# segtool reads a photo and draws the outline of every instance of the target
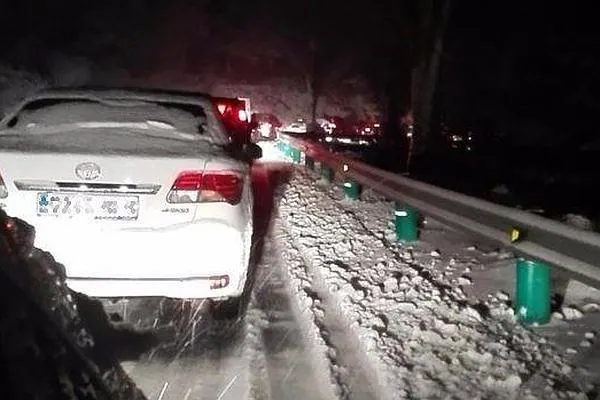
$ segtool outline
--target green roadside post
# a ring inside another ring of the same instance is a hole
[[[291,155],[292,157],[292,161],[296,164],[300,164],[301,160],[301,153],[299,149],[292,149]]]
[[[408,242],[413,242],[417,240],[417,214],[414,209],[406,205],[396,203],[394,212],[395,222],[395,227],[396,239],[401,242],[407,243]]]
[[[551,314],[551,280],[550,267],[546,264],[540,261],[527,260],[523,258],[518,258],[516,264],[516,277],[514,309],[517,320],[526,325],[535,324],[541,325],[546,323],[550,320]]]
[[[333,170],[327,165],[323,163],[321,163],[321,167],[320,172],[321,176],[325,181],[330,182],[333,180]]]
[[[360,195],[361,189],[360,185],[352,179],[346,178],[343,184],[343,188],[346,200],[347,199],[352,200],[356,200],[358,199]]]

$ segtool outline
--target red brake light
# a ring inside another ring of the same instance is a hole
[[[240,173],[234,171],[226,170],[224,171],[207,171],[203,172],[195,171],[186,171],[179,174],[174,183],[167,197],[167,202],[172,203],[193,203],[216,202],[226,202],[233,205],[240,203],[243,186],[243,179]]]
[[[221,115],[223,115],[225,112],[227,108],[227,105],[225,104],[219,104],[218,103],[217,108]]]
[[[248,118],[247,114],[245,110],[239,110],[238,112],[238,116],[239,120],[243,122],[247,122]]]
[[[202,173],[194,171],[186,171],[179,174],[173,185],[173,189],[180,190],[198,190],[202,183]]]

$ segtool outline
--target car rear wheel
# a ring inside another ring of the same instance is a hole
[[[213,301],[211,308],[211,315],[214,320],[219,321],[231,320],[231,321],[244,319],[247,306],[242,296],[238,297],[235,297],[220,301]]]

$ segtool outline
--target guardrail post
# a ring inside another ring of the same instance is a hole
[[[315,164],[313,159],[309,157],[305,157],[305,163],[306,167],[310,170],[314,170],[315,168]]]
[[[328,165],[321,163],[320,172],[321,177],[327,181],[327,182],[331,182],[333,179],[333,171]]]
[[[516,280],[514,309],[518,320],[525,324],[545,324],[550,320],[551,312],[551,288],[550,267],[544,263],[539,261],[533,261],[519,258],[516,263]]]
[[[292,148],[291,150],[291,154],[292,160],[295,164],[299,164],[301,161],[301,153],[299,149],[296,149]]]
[[[394,212],[395,220],[395,231],[397,240],[403,242],[413,242],[417,240],[417,214],[415,210],[406,205],[396,203]]]
[[[359,198],[361,192],[361,188],[359,184],[351,179],[346,179],[343,184],[345,198],[351,200],[355,200]]]

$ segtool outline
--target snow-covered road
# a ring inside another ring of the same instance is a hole
[[[142,361],[125,363],[125,367],[150,399],[271,399],[302,398],[309,392],[311,399],[332,399],[327,380],[317,374],[314,368],[314,353],[309,349],[297,317],[296,307],[284,282],[282,265],[278,256],[278,247],[267,237],[263,259],[259,267],[253,298],[250,303],[245,324],[239,327],[238,336],[222,338],[204,329],[212,323],[200,312],[196,317],[196,338],[193,345],[179,347],[180,354],[171,352],[167,355],[159,354],[148,356]]]
[[[282,163],[272,146],[265,146],[265,166],[255,167],[257,251],[256,278],[246,320],[233,338],[215,335],[205,328],[212,325],[203,312],[186,320],[195,321],[193,346],[178,346],[183,351],[143,356],[139,361],[124,364],[150,399],[336,399],[541,398],[589,398],[581,391],[590,391],[572,381],[573,368],[567,355],[549,336],[516,324],[510,305],[510,294],[497,282],[477,274],[501,263],[510,262],[510,254],[486,249],[432,221],[426,221],[420,241],[407,247],[395,243],[391,220],[391,204],[371,193],[364,193],[360,202],[345,201],[341,189],[318,182],[318,175]],[[191,336],[193,326],[190,322],[182,331]],[[196,302],[188,313],[200,310],[201,302]],[[596,337],[587,332],[585,338]]]
[[[188,310],[176,309],[166,318],[162,318],[161,324],[170,323],[169,318],[180,327],[177,347],[143,355],[139,361],[126,361],[123,365],[150,399],[302,399],[338,399],[329,380],[325,355],[316,350],[308,336],[310,323],[300,309],[297,297],[289,284],[288,274],[279,238],[274,236],[271,222],[277,225],[277,218],[273,218],[274,202],[281,195],[273,192],[285,181],[288,164],[272,163],[267,171],[260,165],[256,167],[254,177],[257,217],[255,221],[255,273],[253,293],[244,323],[227,331],[236,333],[224,337],[213,326],[219,326],[206,315],[201,301],[193,302]],[[128,306],[129,319],[148,326],[157,317],[158,307],[155,300]]]

